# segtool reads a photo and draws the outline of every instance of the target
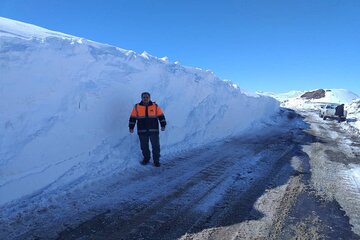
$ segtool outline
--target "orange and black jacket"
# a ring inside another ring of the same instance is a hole
[[[154,102],[150,101],[148,105],[144,105],[142,101],[140,103],[136,104],[135,105],[132,110],[129,121],[129,127],[130,129],[134,129],[137,121],[137,126],[138,134],[147,133],[159,133],[159,121],[162,128],[166,126],[166,122],[165,117],[160,107]]]

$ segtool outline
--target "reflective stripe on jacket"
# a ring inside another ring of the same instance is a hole
[[[131,113],[129,121],[129,128],[133,130],[137,122],[137,129],[139,134],[144,133],[158,133],[159,131],[159,121],[162,128],[166,126],[166,122],[165,117],[161,108],[154,102],[150,101],[148,105],[147,106],[143,104],[143,102],[136,104],[135,105],[132,110]]]

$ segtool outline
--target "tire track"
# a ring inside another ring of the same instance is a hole
[[[166,186],[167,194],[159,199],[153,199],[155,202],[137,202],[123,205],[122,209],[114,212],[101,214],[75,228],[61,233],[60,239],[75,239],[87,233],[89,237],[94,238],[108,237],[116,239],[170,239],[181,236],[186,229],[190,229],[195,222],[202,222],[197,219],[202,218],[202,213],[194,214],[194,206],[201,205],[201,201],[211,194],[224,182],[232,182],[225,184],[226,195],[238,188],[239,182],[243,181],[242,185],[247,183],[256,182],[255,177],[257,178],[262,175],[261,170],[256,164],[259,164],[266,169],[276,161],[272,159],[264,159],[264,156],[270,155],[277,159],[284,155],[284,144],[291,135],[287,134],[264,138],[262,143],[244,144],[243,148],[250,149],[250,151],[240,151],[238,154],[234,149],[241,141],[230,142],[221,146],[222,152],[226,153],[224,158],[219,157],[191,174],[191,176],[185,178],[181,175],[168,178],[167,181],[174,181],[177,182],[180,177],[183,183],[174,188]],[[294,145],[286,146],[287,152],[292,152]],[[258,156],[258,160],[247,162],[255,156]],[[274,142],[274,138],[281,139],[280,143]],[[176,225],[179,231],[174,231],[173,225]],[[211,152],[212,158],[217,155]],[[257,184],[265,184],[265,179],[263,182]],[[277,155],[282,155],[279,157],[274,157]],[[244,173],[244,169],[249,172]]]

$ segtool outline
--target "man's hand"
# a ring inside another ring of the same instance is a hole
[[[129,129],[130,133],[133,133],[134,131],[134,129]]]
[[[165,131],[165,127],[161,127],[161,131]]]

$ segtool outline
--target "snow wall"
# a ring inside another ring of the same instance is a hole
[[[152,100],[157,102],[163,109],[168,123],[166,131],[161,133],[162,156],[165,157],[197,146],[237,135],[269,119],[279,108],[279,103],[272,98],[263,96],[246,94],[230,82],[220,80],[212,72],[171,63],[166,59],[156,58],[146,53],[140,54],[115,47],[51,31],[31,25],[3,18],[0,19],[0,205],[28,194],[33,194],[47,187],[55,187],[70,183],[82,177],[94,178],[133,168],[141,158],[137,133],[131,135],[128,130],[128,121],[130,112],[134,104],[139,102],[141,92],[148,91],[152,94]]]

